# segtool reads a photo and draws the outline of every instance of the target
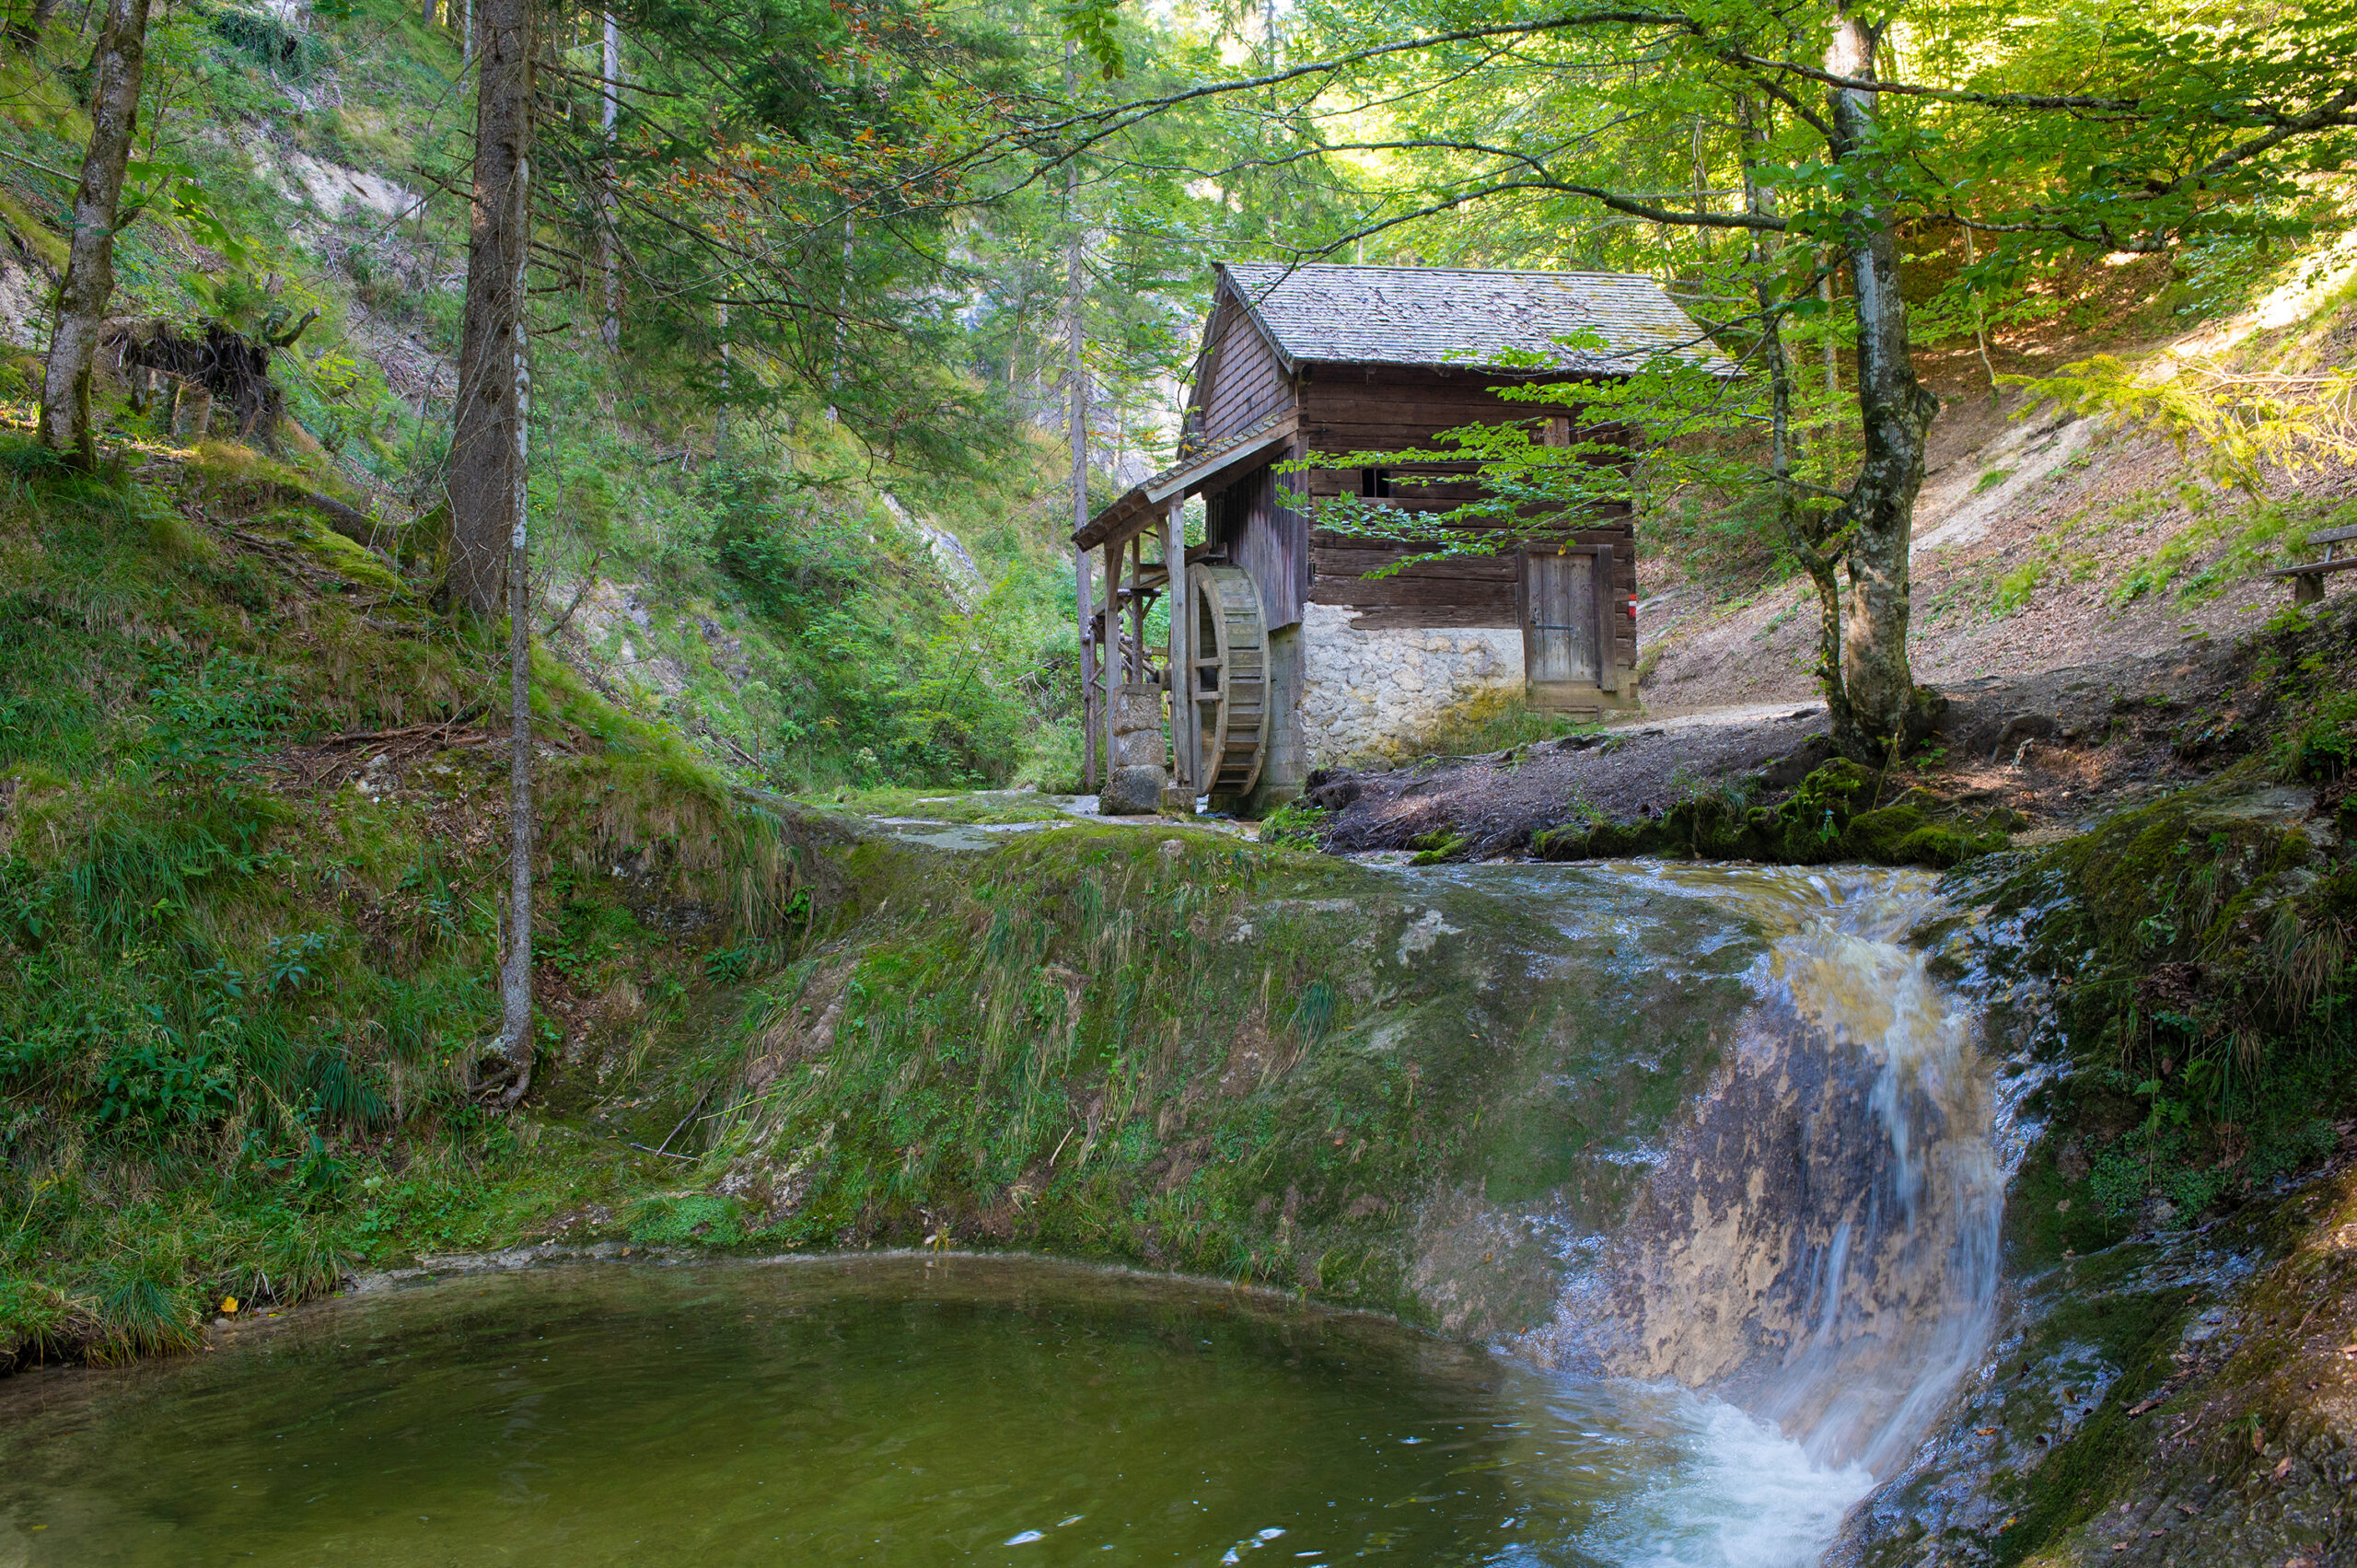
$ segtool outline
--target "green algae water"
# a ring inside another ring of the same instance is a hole
[[[1811,1464],[1798,1445],[1735,1409],[1666,1388],[1562,1376],[1392,1324],[1206,1284],[1021,1260],[947,1256],[681,1266],[575,1265],[364,1293],[289,1320],[241,1329],[203,1356],[113,1373],[46,1374],[0,1388],[0,1565],[474,1564],[1315,1564],[1378,1558],[1408,1564],[1775,1564],[1810,1562],[1869,1478]]]

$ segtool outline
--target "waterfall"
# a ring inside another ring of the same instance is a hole
[[[1972,1004],[1933,975],[1931,957],[1906,945],[1906,934],[1945,912],[1931,876],[1859,870],[1653,867],[1616,870],[1637,891],[1731,901],[1759,925],[1768,943],[1747,977],[1751,997],[1713,1082],[1662,1156],[1626,1223],[1568,1294],[1555,1323],[1523,1346],[1540,1359],[1706,1388],[1774,1423],[1817,1464],[1893,1475],[1986,1347],[1994,1318],[2004,1176],[1994,1136],[1996,1101]]]

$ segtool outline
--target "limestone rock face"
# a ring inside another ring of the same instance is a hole
[[[1098,810],[1101,815],[1118,816],[1155,814],[1161,807],[1163,794],[1169,781],[1162,767],[1150,765],[1131,765],[1114,768],[1098,798]]]

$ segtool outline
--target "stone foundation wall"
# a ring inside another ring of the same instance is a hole
[[[1346,607],[1312,603],[1304,606],[1301,716],[1305,745],[1312,766],[1330,766],[1356,757],[1394,753],[1437,724],[1449,712],[1479,698],[1519,695],[1525,687],[1522,634],[1515,628],[1366,630],[1355,626],[1356,613]]]

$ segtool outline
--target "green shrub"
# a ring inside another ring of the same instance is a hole
[[[212,12],[207,19],[214,32],[226,43],[275,75],[298,82],[308,79],[328,63],[328,51],[318,38],[270,11],[226,5]]]
[[[1261,819],[1258,839],[1261,843],[1311,851],[1318,850],[1322,845],[1322,837],[1329,813],[1300,799],[1284,802]]]
[[[2043,569],[2038,563],[2031,563],[2003,575],[1997,580],[1991,609],[1997,615],[2009,615],[2027,606],[2043,578]]]

